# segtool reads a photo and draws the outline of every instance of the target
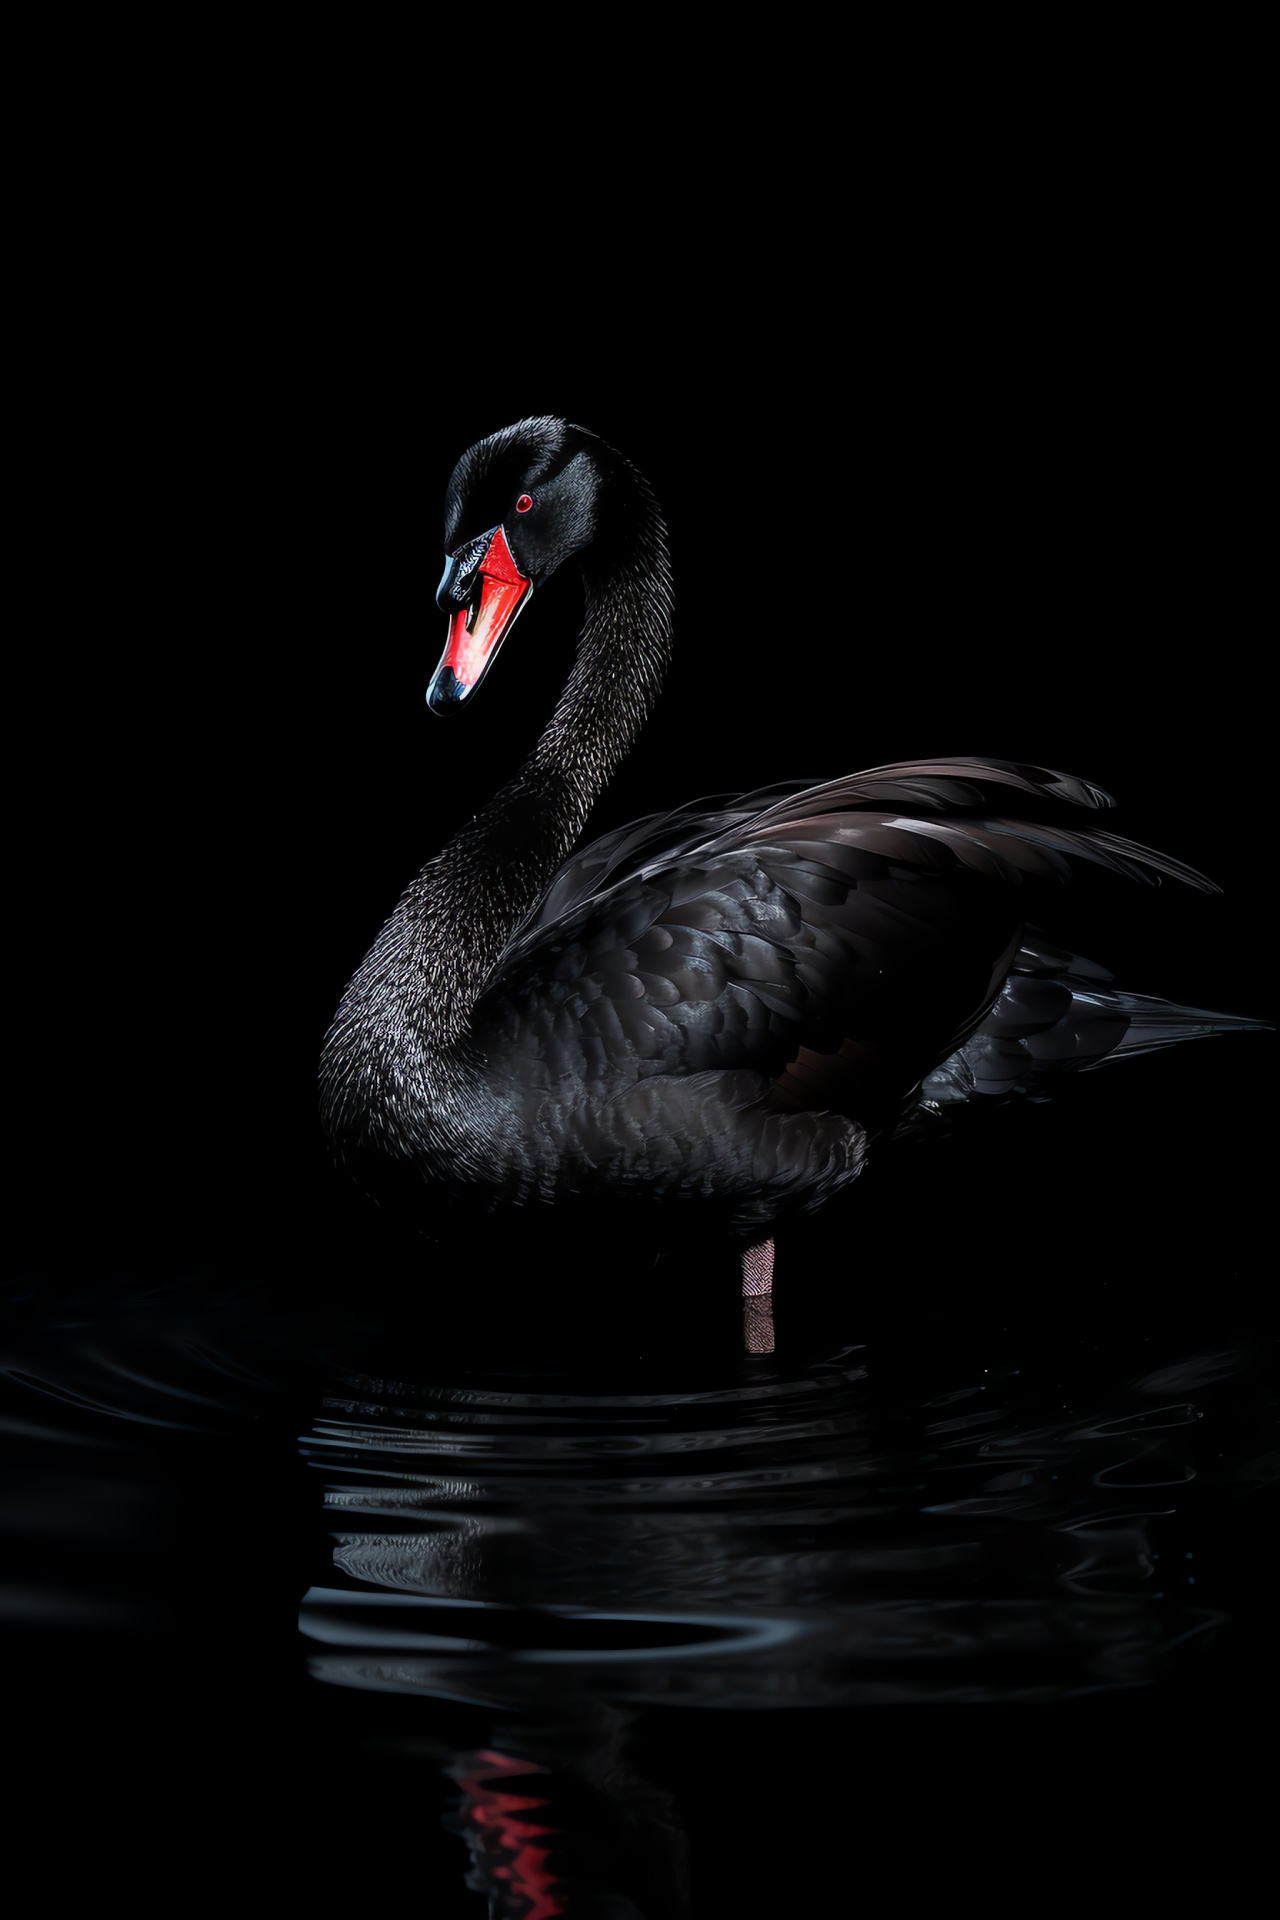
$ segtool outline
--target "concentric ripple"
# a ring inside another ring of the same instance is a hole
[[[734,1378],[700,1391],[550,1392],[512,1375],[469,1376],[435,1387],[353,1374],[335,1385],[303,1447],[324,1481],[334,1576],[305,1595],[301,1621],[316,1678],[342,1686],[419,1693],[490,1706],[530,1706],[544,1696],[739,1708],[919,1699],[1040,1699],[1147,1682],[1226,1617],[1195,1598],[1196,1497],[1235,1475],[1214,1394],[1245,1361],[1238,1354],[1199,1357],[1127,1385],[1106,1406],[1045,1408],[1059,1388],[1022,1371],[983,1371],[926,1393],[863,1347],[808,1365],[741,1360]]]

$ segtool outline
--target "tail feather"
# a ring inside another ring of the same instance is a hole
[[[967,1041],[924,1079],[920,1107],[898,1131],[918,1131],[919,1116],[948,1117],[961,1108],[1021,1096],[1034,1101],[1048,1099],[1065,1074],[1086,1071],[1192,1040],[1225,1033],[1269,1030],[1271,1022],[1198,1008],[1102,985],[1111,978],[1101,967],[1057,947],[1036,929],[1030,929],[1010,974],[984,1022]]]
[[[1132,1057],[1190,1040],[1222,1033],[1268,1030],[1270,1023],[1249,1018],[1176,1005],[1163,1000],[1134,994],[1114,993],[1090,997],[1109,1001],[1129,1015],[1129,1029],[1111,1050],[1100,1058],[1084,1063],[1081,1070],[1089,1070],[1119,1059]]]

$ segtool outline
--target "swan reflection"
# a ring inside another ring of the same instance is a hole
[[[471,1886],[494,1893],[493,1873],[514,1866],[503,1777],[524,1770],[517,1794],[534,1794],[547,1829],[527,1856],[553,1872],[538,1903],[493,1911],[560,1913],[583,1828],[599,1827],[610,1769],[591,1762],[605,1714],[616,1768],[625,1759],[630,1724],[685,1709],[837,1708],[889,1702],[1045,1701],[1148,1684],[1209,1639],[1226,1616],[1197,1600],[1189,1482],[1250,1474],[1222,1462],[1222,1409],[1213,1390],[1246,1356],[1209,1353],[1141,1377],[1085,1404],[1055,1404],[1062,1391],[1036,1367],[922,1380],[901,1354],[856,1346],[811,1362],[742,1358],[712,1386],[605,1394],[535,1376],[463,1374],[439,1385],[354,1372],[333,1385],[303,1446],[323,1480],[333,1576],[306,1594],[300,1614],[314,1678],[329,1685],[471,1704],[489,1726],[488,1740],[444,1760],[464,1793],[453,1823],[472,1850]],[[684,1844],[671,1809],[632,1831],[631,1850],[670,1867]],[[591,1777],[591,1807],[566,1815],[563,1804]]]
[[[448,1775],[476,1887],[531,1890],[496,1912],[555,1913],[586,1887],[602,1915],[680,1914],[687,1889],[685,1819],[696,1827],[698,1785],[678,1777],[682,1747],[723,1769],[780,1709],[844,1709],[877,1702],[1037,1701],[1121,1692],[1196,1666],[1217,1625],[1248,1598],[1223,1569],[1253,1523],[1251,1497],[1273,1473],[1274,1374],[1265,1349],[1227,1339],[1139,1371],[1112,1333],[1000,1340],[989,1327],[965,1343],[901,1329],[809,1355],[616,1358],[571,1371],[549,1351],[479,1369],[413,1362],[404,1330],[314,1329],[268,1311],[236,1275],[85,1294],[32,1290],[15,1303],[5,1364],[14,1424],[29,1455],[9,1516],[22,1541],[9,1614],[40,1629],[113,1611],[109,1624],[191,1674],[228,1623],[223,1589],[193,1560],[174,1559],[172,1515],[180,1492],[204,1502],[234,1482],[256,1573],[234,1602],[246,1629],[221,1671],[236,1671],[295,1569],[294,1529],[309,1510],[311,1586],[300,1610],[318,1728],[331,1727],[330,1759],[364,1743],[417,1747]],[[317,1500],[312,1506],[275,1464],[290,1452],[295,1395],[316,1409],[302,1443]],[[236,1722],[254,1725],[269,1668],[249,1665]],[[102,1664],[128,1672],[140,1656],[105,1637]],[[318,1385],[336,1343],[361,1361]]]

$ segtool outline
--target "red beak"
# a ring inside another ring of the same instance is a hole
[[[501,525],[492,532],[486,552],[476,571],[467,604],[451,614],[445,650],[428,689],[427,700],[433,711],[443,712],[460,706],[479,686],[502,641],[532,591],[532,582],[520,573],[508,546]]]

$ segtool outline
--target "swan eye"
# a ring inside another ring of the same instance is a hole
[[[526,493],[521,495],[516,502],[516,512],[521,514],[526,513],[531,509],[533,502],[532,497]]]

